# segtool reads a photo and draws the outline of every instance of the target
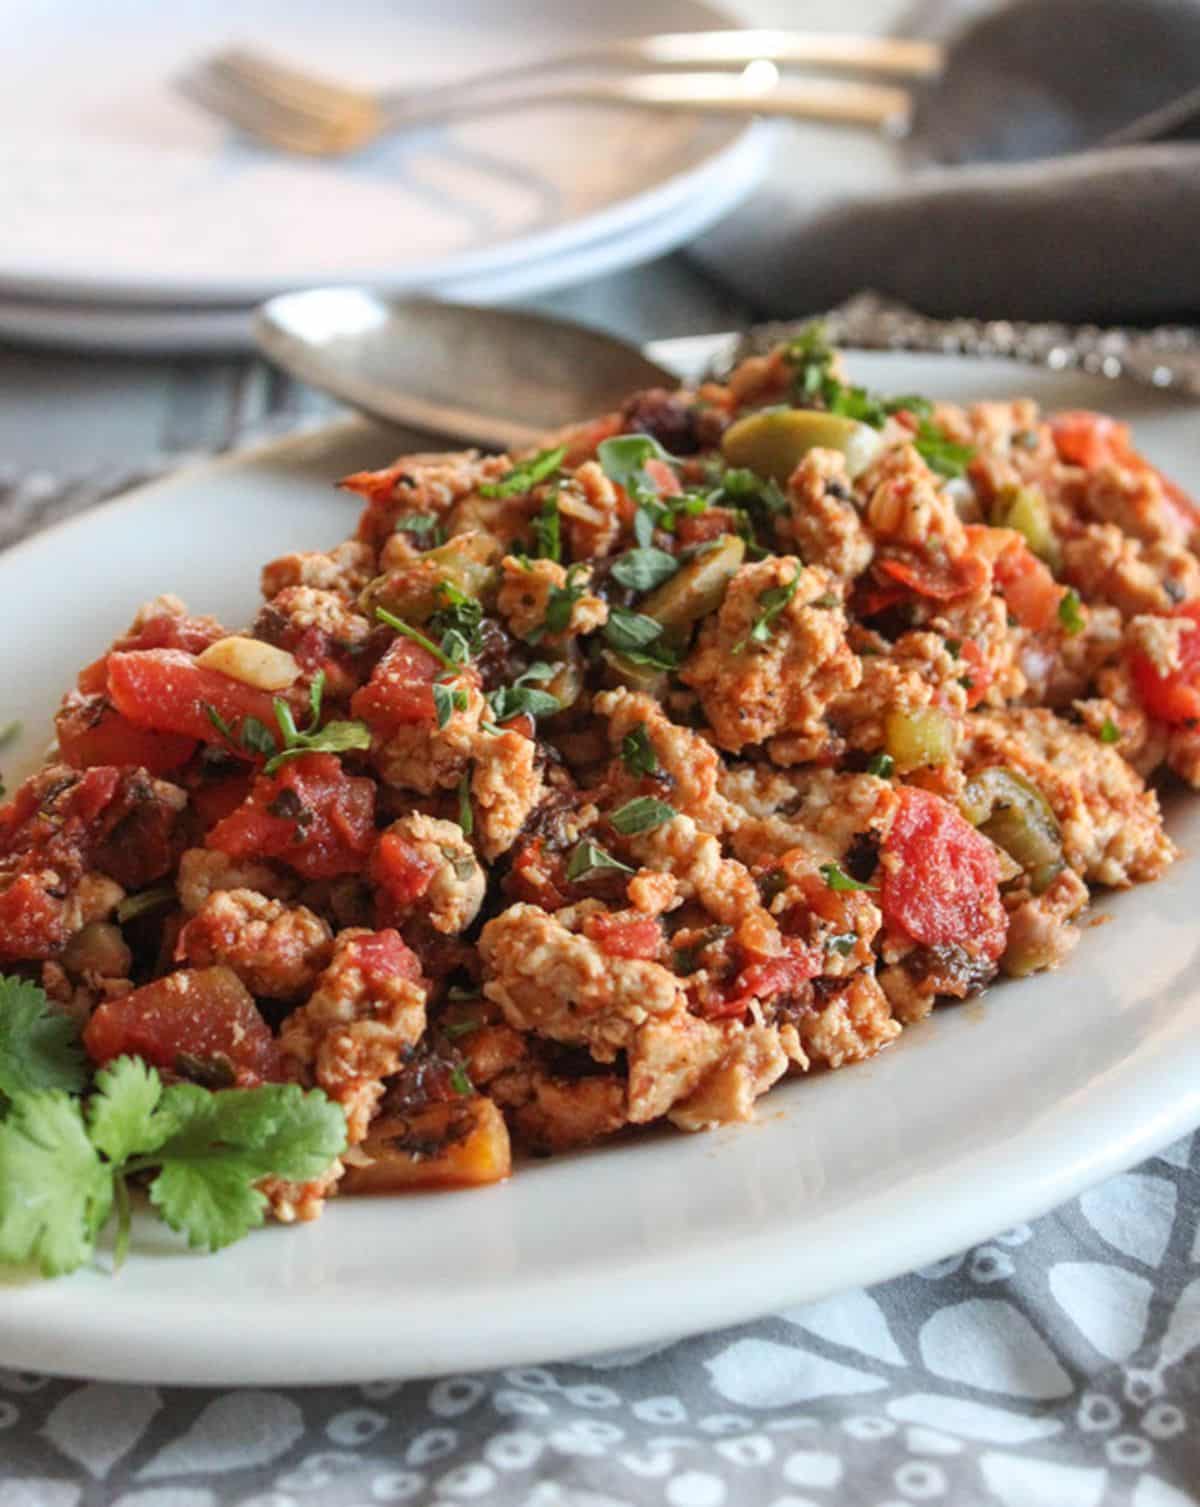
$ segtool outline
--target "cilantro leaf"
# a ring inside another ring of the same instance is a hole
[[[1121,735],[1120,729],[1111,718],[1106,717],[1099,731],[1099,740],[1105,744],[1114,744],[1120,741]]]
[[[535,688],[536,684],[552,679],[557,672],[554,666],[542,661],[536,661],[510,685],[498,688],[487,695],[486,699],[496,722],[502,722],[525,712],[534,717],[553,715],[562,709],[560,701],[550,693]]]
[[[622,738],[620,754],[623,762],[627,770],[636,775],[648,775],[657,771],[659,763],[654,747],[649,738],[648,732],[644,723],[640,723]]]
[[[1081,601],[1077,591],[1073,588],[1068,588],[1059,602],[1057,612],[1059,621],[1068,636],[1074,636],[1083,631],[1086,625],[1081,609]]]
[[[577,564],[568,569],[565,582],[562,586],[553,586],[549,592],[543,622],[526,636],[528,642],[535,643],[547,634],[554,635],[566,632],[569,627],[575,603],[585,595],[588,566]]]
[[[880,752],[872,757],[867,765],[866,772],[871,775],[884,779],[890,778],[894,770],[895,764],[894,758],[885,752]]]
[[[957,443],[948,439],[927,419],[922,419],[913,442],[914,447],[933,471],[947,478],[961,477],[976,453],[973,447]]]
[[[646,462],[654,458],[670,464],[673,459],[657,440],[646,434],[627,434],[606,439],[597,448],[597,458],[606,476],[615,484],[622,487],[637,504],[649,501],[658,501],[658,488],[645,469]]]
[[[86,1067],[77,1025],[70,1017],[50,1007],[43,989],[23,979],[0,976],[0,1101],[57,1090],[78,1094],[86,1080]]]
[[[318,1090],[306,1092],[293,1084],[265,1084],[253,1089],[213,1092],[181,1082],[162,1093],[161,1113],[172,1124],[171,1132],[148,1159],[160,1169],[149,1189],[149,1197],[170,1227],[185,1235],[191,1247],[215,1251],[233,1242],[263,1222],[267,1200],[255,1184],[269,1175],[300,1181],[319,1176],[346,1147],[346,1128],[342,1110]]]
[[[275,697],[273,705],[283,744],[282,750],[276,753],[274,740],[266,733],[266,743],[255,751],[273,754],[264,766],[264,773],[271,776],[285,761],[308,752],[340,753],[345,751],[368,749],[371,744],[371,732],[366,723],[359,721],[332,721],[323,727],[319,727],[325,677],[323,669],[315,676],[310,689],[310,724],[304,731],[297,729],[290,705],[280,697]],[[248,717],[243,725],[243,742],[250,746],[247,740],[248,724],[257,720]]]
[[[533,545],[535,558],[546,558],[556,562],[561,561],[561,520],[558,504],[558,495],[556,491],[546,498],[537,517],[532,522]]]
[[[44,1277],[62,1275],[82,1265],[92,1254],[96,1234],[111,1211],[114,1180],[87,1135],[79,1102],[60,1091],[26,1096],[15,1101],[7,1119],[0,1123],[0,1262],[11,1265],[35,1264]]]
[[[668,552],[654,547],[644,547],[631,550],[617,558],[612,565],[611,574],[623,586],[636,592],[646,592],[673,576],[679,570],[679,561]]]
[[[87,1105],[88,1128],[93,1145],[112,1162],[121,1164],[136,1154],[143,1155],[156,1149],[172,1131],[173,1122],[168,1116],[157,1113],[164,1091],[159,1073],[139,1058],[124,1055],[105,1066],[96,1076],[96,1091]]]
[[[878,886],[856,880],[844,872],[838,863],[830,862],[820,866],[819,871],[829,889],[839,892],[874,891]]]
[[[459,664],[482,649],[481,625],[483,616],[483,605],[477,598],[461,589],[448,579],[438,583],[437,590],[440,606],[430,619],[429,626],[432,633],[440,635],[442,652]]]
[[[461,776],[458,788],[458,823],[464,835],[469,837],[474,831],[474,818],[470,795],[470,776],[468,771]]]
[[[583,840],[577,844],[570,857],[566,872],[566,878],[571,882],[581,882],[595,873],[606,871],[615,871],[632,874],[636,871],[614,857],[599,845],[587,840]]]
[[[652,797],[639,797],[628,802],[611,814],[609,819],[613,827],[623,835],[633,835],[651,830],[674,819],[677,813],[671,805]]]
[[[794,598],[800,582],[800,573],[798,569],[789,582],[762,592],[758,599],[760,610],[748,632],[734,647],[732,653],[737,654],[742,653],[749,643],[764,644],[769,643],[773,625]]]
[[[176,898],[176,891],[173,885],[161,884],[128,896],[119,903],[116,909],[116,921],[122,925],[144,914],[173,903]]]
[[[438,518],[428,514],[414,513],[400,516],[394,524],[394,532],[407,533],[426,542],[426,547],[440,543],[442,538],[442,528]]]
[[[385,608],[376,606],[375,617],[395,631],[415,642],[447,669],[457,672],[460,667],[460,662],[452,657],[420,631],[392,613]]]
[[[663,629],[661,624],[651,617],[618,607],[612,607],[603,631],[605,640],[616,652],[626,653],[642,650],[661,636]]]
[[[515,464],[509,472],[497,482],[484,484],[478,488],[481,495],[488,498],[503,498],[528,492],[535,486],[549,478],[559,469],[566,454],[566,445],[544,450],[529,459]]]

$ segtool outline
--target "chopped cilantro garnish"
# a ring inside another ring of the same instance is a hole
[[[1099,740],[1106,744],[1114,744],[1120,741],[1121,735],[1120,729],[1111,718],[1106,717],[1099,731]]]
[[[480,495],[489,498],[502,498],[526,493],[558,471],[566,454],[566,446],[560,446],[541,451],[533,457],[517,464],[497,482],[483,484],[479,488]]]
[[[927,419],[922,419],[913,442],[914,447],[933,471],[947,478],[961,477],[976,453],[973,447],[955,442],[947,438]]]
[[[242,720],[240,738],[241,744],[247,751],[270,758],[277,753],[278,745],[274,734],[257,718],[251,715]]]
[[[394,525],[394,532],[411,534],[416,538],[423,541],[427,548],[442,542],[443,532],[440,521],[437,517],[426,514],[415,513],[399,516]]]
[[[895,766],[893,757],[885,752],[880,752],[872,757],[868,763],[866,773],[876,777],[886,779],[891,777]]]
[[[1083,631],[1085,627],[1085,620],[1082,614],[1080,597],[1074,588],[1068,588],[1059,602],[1057,612],[1059,621],[1068,636],[1074,636]]]
[[[669,464],[674,460],[653,437],[645,434],[620,435],[603,441],[597,448],[597,458],[606,476],[615,484],[621,486],[635,504],[634,533],[638,546],[650,547],[655,527],[674,528],[674,518],[671,506],[660,498],[658,487],[644,468],[651,458]]]
[[[643,650],[660,637],[663,631],[662,625],[652,618],[623,608],[613,607],[603,630],[605,640],[611,648],[620,653],[637,652]]]
[[[851,932],[841,934],[828,940],[827,949],[835,952],[842,957],[848,957],[854,950],[857,944],[858,938],[856,933]]]
[[[874,891],[878,886],[856,880],[844,872],[838,863],[830,862],[820,866],[819,871],[826,884],[831,890],[839,892]]]
[[[599,845],[587,840],[583,840],[577,844],[570,857],[566,872],[567,879],[571,882],[581,882],[595,873],[603,871],[616,871],[631,874],[636,871],[615,858]]]
[[[469,771],[465,771],[459,782],[458,789],[458,823],[465,836],[470,836],[474,829],[474,818],[470,795],[470,778]]]
[[[551,716],[562,709],[560,701],[548,692],[536,689],[536,685],[553,678],[557,670],[552,665],[539,661],[532,665],[510,685],[498,688],[487,695],[487,702],[497,723],[525,713],[534,717]]]
[[[283,743],[282,750],[269,759],[264,768],[265,775],[273,774],[287,760],[309,752],[338,753],[369,748],[371,744],[371,731],[365,722],[336,720],[321,727],[319,723],[324,685],[324,670],[314,677],[310,691],[310,724],[304,731],[297,730],[290,705],[280,697],[275,697],[273,705]]]
[[[623,586],[637,592],[647,592],[673,576],[679,570],[679,562],[674,556],[663,550],[650,546],[632,549],[616,559],[613,564],[611,574]]]
[[[116,1209],[116,1263],[119,1267],[130,1238],[129,1178],[148,1179],[148,1197],[163,1219],[195,1248],[215,1250],[232,1243],[263,1222],[267,1200],[257,1185],[268,1176],[304,1182],[320,1176],[346,1147],[344,1112],[321,1092],[279,1083],[215,1093],[191,1083],[164,1084],[157,1070],[135,1057],[120,1057],[100,1070],[87,1105],[77,1096],[86,1082],[76,1023],[50,1009],[42,991],[23,981],[0,978],[0,1090],[10,1102],[0,1126],[0,1263],[37,1266],[45,1277],[69,1273],[92,1258],[98,1236]]]
[[[564,585],[550,588],[543,622],[527,636],[527,642],[536,643],[546,634],[555,635],[566,632],[569,627],[575,603],[585,595],[587,566],[578,564],[569,567]]]
[[[382,607],[375,607],[375,615],[378,620],[416,643],[430,654],[447,669],[457,672],[461,664],[420,631]]]
[[[658,758],[644,723],[640,723],[622,738],[620,754],[625,768],[634,775],[647,775],[655,773],[659,766]]]
[[[477,598],[463,591],[450,580],[442,580],[437,587],[438,607],[431,618],[428,625],[432,633],[439,635],[442,652],[457,664],[464,663],[482,648],[481,624],[483,617],[483,605]]]
[[[769,643],[773,625],[794,598],[800,582],[800,574],[798,570],[789,582],[769,589],[760,594],[758,601],[761,609],[747,635],[734,646],[733,653],[742,653],[749,643],[764,644]]]
[[[469,1017],[459,1021],[447,1022],[442,1027],[444,1034],[453,1041],[477,1030],[482,1024],[480,1017]],[[477,994],[470,997],[477,998]]]
[[[622,806],[609,817],[611,824],[622,835],[633,835],[648,831],[674,819],[677,813],[671,805],[652,797],[638,797]]]
[[[554,491],[543,503],[538,517],[533,520],[532,525],[534,552],[535,557],[549,559],[556,562],[561,561],[561,520],[558,504],[558,494]]]
[[[450,1075],[450,1085],[456,1094],[464,1097],[474,1092],[474,1086],[465,1068],[457,1064]]]

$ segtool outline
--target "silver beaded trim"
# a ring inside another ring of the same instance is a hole
[[[1125,379],[1192,397],[1200,397],[1200,331],[1186,326],[1165,326],[1143,329],[964,319],[940,320],[928,318],[874,294],[866,292],[820,317],[833,344],[864,349],[890,349],[1006,357],[1059,370],[1076,369],[1115,380]],[[794,333],[807,321],[779,321],[753,326],[735,345],[730,365],[748,355],[761,354]]]

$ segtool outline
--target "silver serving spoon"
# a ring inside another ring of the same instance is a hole
[[[512,310],[419,300],[392,299],[367,289],[330,287],[283,295],[266,302],[256,314],[254,336],[265,356],[292,375],[372,417],[472,445],[507,450],[529,448],[554,428],[610,411],[637,389],[679,385],[677,377],[622,340],[572,323]]]

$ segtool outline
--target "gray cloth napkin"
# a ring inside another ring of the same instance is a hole
[[[383,1503],[503,1507],[1077,1507],[1188,1507],[1200,1500],[1200,1149],[1197,1135],[1043,1218],[908,1276],[724,1332],[576,1364],[552,1364],[403,1384],[380,1379],[357,1387],[225,1391],[106,1386],[0,1371],[0,1507],[363,1507]]]
[[[1103,149],[1096,145],[1115,129],[1200,82],[1200,4],[1189,0],[1026,0],[979,21],[919,110],[909,142],[831,127],[792,127],[781,133],[771,169],[761,189],[691,249],[696,261],[764,313],[791,316],[839,302],[866,286],[934,315],[1114,322],[1200,315],[1200,142],[1183,139]],[[1195,132],[1198,113],[1174,133]]]

